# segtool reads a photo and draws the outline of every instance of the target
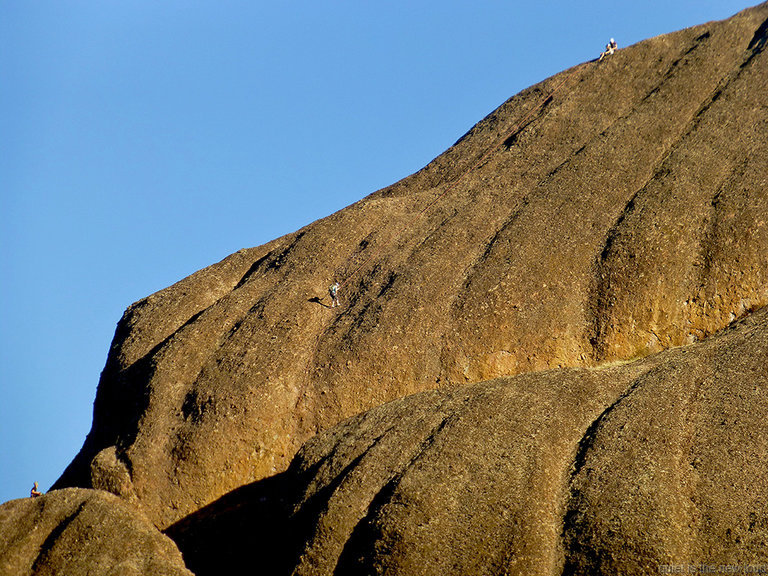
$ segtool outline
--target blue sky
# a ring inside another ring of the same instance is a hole
[[[709,20],[725,18],[752,4],[727,0],[595,2],[553,1],[316,1],[0,0],[0,398],[0,501],[26,496],[34,480],[46,491],[78,451],[90,427],[93,399],[117,321],[127,305],[241,249],[259,245],[337,210],[421,168],[511,95],[569,66],[596,57],[611,35],[622,46]]]

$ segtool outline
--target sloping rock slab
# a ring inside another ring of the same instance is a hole
[[[100,491],[81,489],[65,489],[50,492],[44,496],[10,501],[0,506],[0,574],[10,576],[78,575],[101,576],[191,576],[173,542],[116,496]]]

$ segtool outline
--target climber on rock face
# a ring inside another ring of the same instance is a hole
[[[338,281],[334,281],[334,282],[329,288],[329,292],[332,302],[331,307],[336,307],[340,305],[337,295],[339,287]]]
[[[38,497],[42,495],[42,494],[38,489],[38,483],[35,481],[32,488],[30,492],[30,497]]]
[[[606,46],[605,51],[602,52],[599,58],[599,61],[602,61],[606,56],[613,55],[617,49],[617,44],[613,37]]]

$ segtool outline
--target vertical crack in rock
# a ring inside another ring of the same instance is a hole
[[[371,501],[366,514],[355,526],[345,544],[333,573],[334,576],[353,576],[358,574],[365,573],[366,564],[371,558],[367,555],[371,550],[371,546],[380,539],[381,534],[376,524],[376,519],[384,507],[392,504],[392,499],[403,477],[427,451],[450,422],[460,418],[460,411],[456,410],[449,415],[443,417],[441,421],[429,432],[408,462],[386,482]]]
[[[235,286],[233,290],[237,290],[253,277],[260,273],[280,270],[289,260],[290,255],[305,235],[307,231],[303,230],[296,233],[294,237],[288,245],[279,251],[276,249],[269,252],[254,262],[246,273]],[[284,274],[287,271],[283,270]]]
[[[44,570],[47,562],[47,558],[59,539],[69,526],[77,517],[81,513],[87,502],[81,502],[75,511],[65,517],[54,527],[41,545],[37,556],[32,564],[31,574],[36,574],[40,571]]]
[[[640,376],[606,408],[602,412],[587,428],[578,445],[571,467],[570,478],[568,484],[568,493],[563,517],[561,539],[564,558],[562,576],[573,576],[578,568],[585,569],[589,572],[595,574],[599,573],[601,558],[583,541],[585,530],[583,525],[583,509],[587,504],[584,500],[576,484],[577,478],[587,465],[589,453],[592,449],[596,437],[604,422],[608,419],[612,412],[648,379],[655,370],[651,369]]]
[[[714,89],[707,94],[684,128],[665,149],[651,174],[630,198],[613,225],[606,234],[604,244],[597,257],[593,277],[591,293],[585,310],[589,311],[588,319],[589,337],[594,361],[598,363],[610,359],[607,349],[606,335],[608,326],[614,319],[611,312],[616,295],[613,291],[611,262],[614,252],[614,244],[620,238],[624,224],[633,212],[639,200],[647,193],[652,182],[668,177],[673,173],[674,166],[670,165],[671,159],[677,148],[697,130],[704,117],[713,105],[722,95],[743,73],[745,66],[756,54],[754,50],[742,58],[742,63],[736,65],[720,79]],[[672,71],[682,59],[697,47],[698,42],[679,59],[674,62],[664,80],[653,92],[660,90],[661,86],[672,78]],[[723,185],[722,181],[714,187],[718,191]],[[698,38],[709,38],[708,33]],[[659,344],[663,345],[665,341],[659,340]],[[650,328],[649,332],[654,333]]]
[[[756,52],[764,50],[765,47],[768,40],[768,19],[766,19],[756,30],[753,37],[749,43],[747,49]]]

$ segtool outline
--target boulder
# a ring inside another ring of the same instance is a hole
[[[96,576],[193,576],[186,568],[179,551],[173,542],[157,530],[152,524],[119,498],[107,492],[83,489],[66,489],[53,491],[39,497],[8,501],[0,507],[0,574],[17,576],[72,575],[80,574]]]

